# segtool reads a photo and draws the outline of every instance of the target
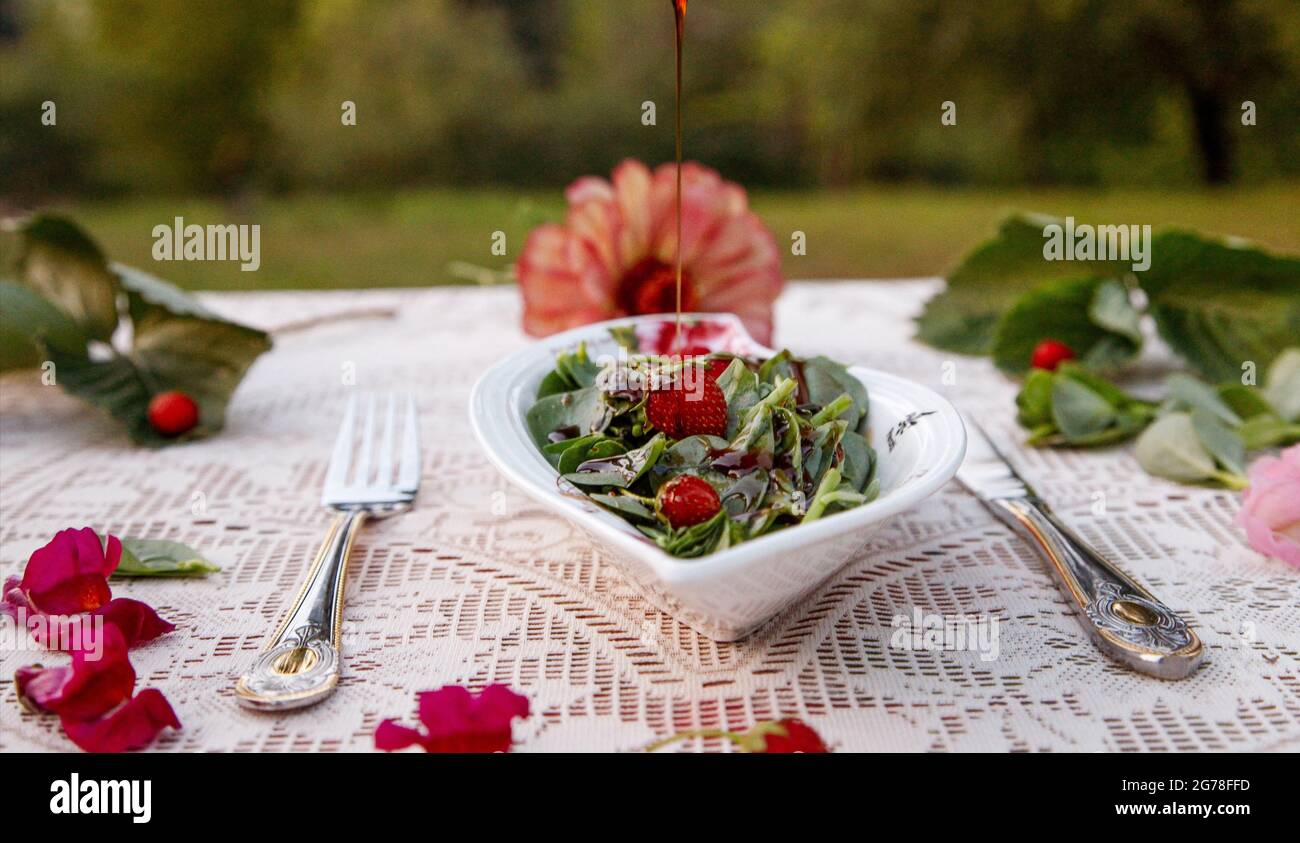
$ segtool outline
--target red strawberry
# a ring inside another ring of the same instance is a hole
[[[734,358],[728,357],[721,357],[712,359],[707,361],[704,373],[707,378],[711,380],[717,380],[730,366]]]
[[[1031,367],[1051,371],[1055,371],[1063,361],[1075,359],[1076,355],[1071,347],[1057,340],[1048,339],[1042,341],[1034,348],[1031,358]]]
[[[156,432],[163,436],[171,437],[180,435],[192,429],[199,423],[199,408],[193,399],[183,392],[174,390],[155,395],[150,402],[147,409],[148,420]]]
[[[703,372],[706,377],[715,381],[730,365],[734,358],[730,356],[719,357],[705,360],[713,353],[706,347],[702,346],[690,346],[684,352],[684,359],[704,363]],[[674,354],[671,359],[677,361],[683,358]]]
[[[716,515],[721,508],[721,501],[716,491],[707,481],[692,475],[681,475],[667,482],[658,492],[658,509],[674,528],[688,527],[707,521]]]
[[[647,401],[646,410],[648,420],[653,427],[676,439],[697,435],[725,436],[727,425],[727,407],[724,393],[712,379],[700,376],[689,390],[679,381],[652,391]]]

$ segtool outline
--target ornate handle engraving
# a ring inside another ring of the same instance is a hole
[[[1193,673],[1203,658],[1203,644],[1182,618],[1121,572],[1057,518],[1044,503],[1032,497],[996,499],[986,503],[995,515],[1043,553],[1066,596],[1070,599],[1082,623],[1100,649],[1135,670],[1165,679],[1181,679]]]
[[[343,588],[352,541],[365,517],[364,511],[352,510],[336,517],[326,538],[322,544],[294,603],[268,644],[247,673],[236,684],[236,695],[243,705],[260,710],[285,710],[310,705],[326,697],[338,683],[341,668],[340,643]]]

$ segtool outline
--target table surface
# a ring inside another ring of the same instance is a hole
[[[413,719],[416,692],[448,685],[506,684],[531,698],[533,715],[514,727],[518,750],[633,750],[679,729],[746,728],[757,720],[802,717],[838,750],[1216,750],[1300,748],[1300,575],[1251,551],[1231,523],[1238,499],[1228,492],[1176,486],[1145,476],[1125,448],[1089,453],[1022,449],[1013,417],[1015,387],[983,360],[953,357],[911,342],[911,319],[936,281],[807,283],[790,286],[778,304],[777,339],[797,352],[829,355],[901,374],[937,389],[981,419],[1043,495],[1089,540],[1193,622],[1208,648],[1207,664],[1189,680],[1171,684],[1137,675],[1107,662],[1086,640],[1039,558],[954,484],[884,527],[840,573],[743,643],[715,644],[656,610],[632,589],[577,530],[509,487],[482,455],[469,430],[466,399],[479,373],[525,343],[514,289],[231,294],[205,297],[215,310],[276,332],[276,348],[257,362],[235,397],[225,431],[211,440],[158,451],[138,450],[94,412],[24,372],[0,380],[0,576],[20,572],[29,553],[63,527],[89,525],[115,534],[183,540],[222,565],[222,572],[197,580],[114,580],[114,593],[149,601],[179,629],[132,654],[143,687],[158,687],[172,702],[185,728],[158,739],[155,750],[367,750],[382,718]],[[233,684],[280,618],[329,521],[317,503],[327,455],[351,382],[364,390],[414,389],[422,408],[423,486],[417,510],[367,528],[355,547],[347,589],[344,677],[336,694],[314,709],[277,715],[247,712],[234,703]],[[922,612],[997,618],[997,653],[915,650],[890,645],[897,617]],[[0,745],[13,750],[71,750],[55,719],[19,712],[10,676],[41,653],[0,652]],[[727,749],[715,741],[696,740],[682,749]]]

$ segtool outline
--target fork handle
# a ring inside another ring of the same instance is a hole
[[[337,685],[341,671],[341,616],[348,559],[354,538],[366,517],[364,510],[356,509],[340,513],[335,517],[294,602],[269,642],[249,671],[240,678],[236,686],[236,694],[241,704],[257,710],[276,711],[309,706],[327,697]]]
[[[1191,674],[1203,659],[1203,643],[1179,615],[1118,569],[1066,525],[1041,501],[1031,497],[995,499],[985,502],[995,515],[1031,544],[1049,561],[1051,570],[1087,632],[1101,650],[1134,670],[1164,679],[1181,679]]]

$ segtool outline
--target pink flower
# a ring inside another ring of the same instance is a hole
[[[526,718],[529,714],[529,700],[502,685],[489,685],[478,696],[457,685],[418,694],[418,718],[424,727],[423,731],[402,726],[391,720],[385,720],[376,729],[374,739],[376,748],[385,751],[393,751],[419,744],[427,752],[454,753],[487,753],[508,751],[512,743],[512,722],[514,718]]]
[[[19,698],[29,709],[58,715],[66,734],[81,749],[92,752],[119,752],[146,746],[165,727],[182,728],[166,697],[155,689],[146,689],[133,696],[136,674],[129,660],[126,639],[114,624],[104,626],[103,649],[96,654],[89,650],[74,651],[70,666],[50,668],[33,665],[20,668],[14,675]]]
[[[1267,456],[1257,459],[1250,467],[1248,473],[1249,485],[1243,493],[1243,503],[1235,523],[1245,529],[1249,543],[1255,550],[1300,568],[1300,445],[1294,445],[1281,453],[1280,458]]]
[[[677,219],[675,205],[676,167],[665,163],[653,173],[639,161],[627,160],[615,168],[610,182],[598,177],[581,177],[566,190],[569,210],[565,225],[547,224],[532,231],[516,266],[524,302],[524,328],[530,335],[541,336],[588,323],[633,314],[674,312],[676,304]],[[755,339],[766,344],[771,338],[773,302],[782,288],[779,253],[772,235],[749,209],[746,193],[739,185],[724,181],[715,170],[690,162],[682,168],[682,310],[737,313]]]
[[[118,567],[123,549],[117,537],[109,536],[105,545],[91,528],[61,530],[51,541],[31,555],[22,578],[17,587],[29,607],[39,612],[50,614],[69,614],[94,610],[108,602],[111,596],[107,578]],[[11,582],[6,582],[5,604],[12,605],[18,598],[9,598]]]

